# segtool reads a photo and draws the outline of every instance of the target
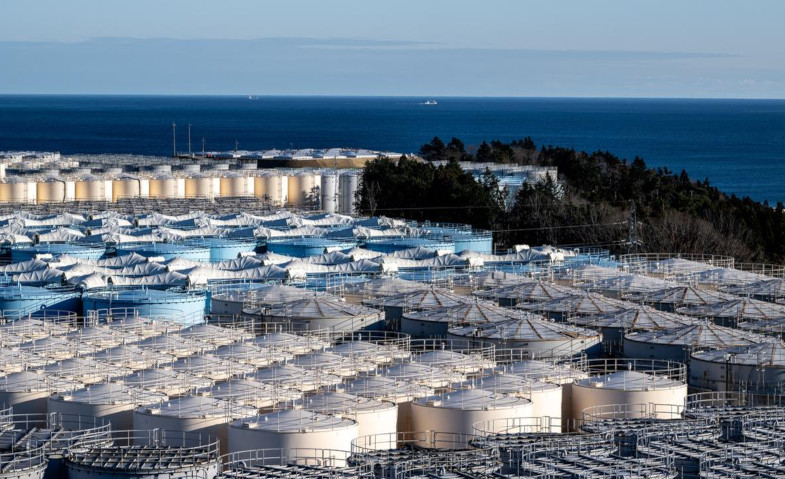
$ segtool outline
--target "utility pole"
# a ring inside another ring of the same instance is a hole
[[[173,132],[173,157],[175,157],[177,156],[176,145],[176,123],[173,122],[172,124]]]
[[[632,254],[637,252],[637,248],[640,243],[638,239],[637,230],[637,226],[636,207],[634,201],[630,201],[629,210],[628,224],[628,228],[627,249],[628,254]]]
[[[191,156],[192,156],[191,145],[191,125],[189,122],[188,127],[188,155]]]

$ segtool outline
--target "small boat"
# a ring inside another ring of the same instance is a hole
[[[424,102],[420,104],[427,105],[436,105],[438,104],[436,100],[427,100]]]
[[[249,96],[248,99],[251,100],[258,100],[258,96]]]

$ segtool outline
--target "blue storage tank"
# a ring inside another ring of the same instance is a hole
[[[492,254],[493,250],[493,237],[491,231],[483,230],[474,230],[465,225],[439,226],[426,226],[423,227],[431,232],[429,239],[451,241],[455,244],[455,252],[459,252],[467,250],[482,253]]]
[[[14,245],[10,248],[11,254],[11,262],[16,263],[33,259],[40,254],[50,254],[54,256],[65,254],[79,258],[90,259],[97,259],[105,254],[106,250],[105,245],[95,245],[68,243],[43,243],[32,245]]]
[[[267,241],[267,251],[287,256],[304,258],[305,257],[323,254],[327,252],[338,251],[345,252],[357,246],[356,241],[346,241],[332,240],[324,238],[317,238],[310,237],[306,238],[299,238],[271,239]]]
[[[74,290],[20,285],[0,286],[0,310],[18,310],[22,316],[45,309],[49,309],[66,311],[81,312],[80,294]]]
[[[239,258],[240,253],[253,253],[256,248],[256,238],[246,239],[234,239],[218,237],[211,237],[209,238],[204,238],[204,242],[209,246],[210,254],[210,262],[217,262]]]
[[[387,254],[397,251],[402,250],[419,247],[435,250],[442,250],[453,254],[456,250],[454,242],[441,239],[439,240],[423,237],[399,237],[397,238],[371,238],[366,241],[365,247],[370,250]]]
[[[182,241],[184,242],[150,243],[130,243],[117,245],[116,250],[117,256],[135,253],[147,257],[162,257],[166,260],[177,258],[181,258],[196,261],[209,262],[211,250],[209,245],[203,241]]]
[[[170,319],[186,323],[191,323],[202,319],[206,310],[206,293],[201,291],[156,290],[139,289],[131,290],[87,292],[82,296],[83,308],[83,313],[86,317],[89,310],[95,310],[117,308],[126,308],[138,310],[140,315],[158,318],[165,318],[171,316],[174,312],[176,317]]]

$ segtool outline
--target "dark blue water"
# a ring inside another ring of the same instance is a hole
[[[767,100],[553,99],[440,98],[437,106],[420,106],[421,98],[261,97],[257,100],[239,97],[45,96],[0,96],[0,150],[28,149],[60,151],[65,154],[113,152],[164,155],[172,153],[171,123],[177,122],[178,150],[187,151],[186,124],[192,123],[193,150],[201,150],[200,138],[205,137],[207,150],[230,150],[237,139],[241,149],[328,147],[352,147],[413,152],[434,136],[462,138],[467,145],[493,139],[509,140],[530,136],[539,144],[552,144],[588,150],[602,149],[630,159],[638,154],[653,166],[665,166],[677,172],[685,168],[693,178],[709,178],[712,184],[727,192],[772,202],[785,199],[785,101]]]

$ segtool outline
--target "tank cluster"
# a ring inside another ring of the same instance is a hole
[[[157,477],[669,477],[782,477],[782,360],[783,267],[739,264],[727,257],[662,255],[610,256],[607,251],[521,246],[504,253],[491,253],[491,235],[460,225],[414,224],[387,218],[355,218],[332,214],[298,215],[290,213],[171,216],[73,213],[43,216],[18,213],[1,219],[5,259],[0,307],[0,439],[0,470],[26,477],[152,476]]]

